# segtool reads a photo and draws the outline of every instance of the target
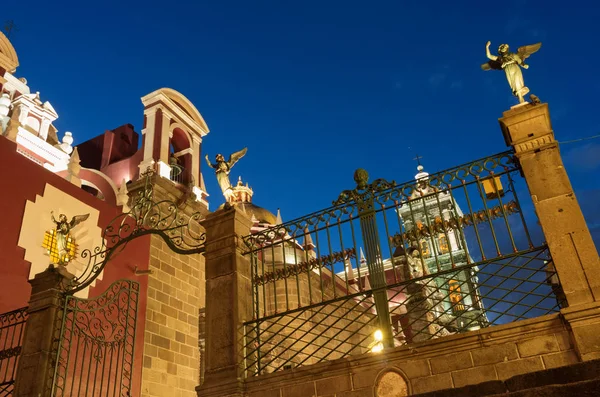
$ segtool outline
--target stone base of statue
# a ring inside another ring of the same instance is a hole
[[[530,104],[530,102],[524,100],[524,101],[515,105],[510,107],[511,111],[512,109],[516,109]]]

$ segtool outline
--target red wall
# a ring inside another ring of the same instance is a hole
[[[43,195],[46,182],[99,211],[99,227],[104,229],[114,217],[121,213],[121,208],[109,204],[95,197],[40,166],[16,152],[16,143],[0,136],[0,204],[2,220],[0,230],[0,313],[27,306],[31,290],[28,280],[30,264],[24,260],[24,250],[17,246],[26,202],[36,200],[36,195]],[[123,278],[134,280],[140,283],[140,288],[136,335],[135,357],[134,396],[139,395],[140,389],[145,317],[147,300],[147,276],[135,276],[134,266],[144,270],[148,268],[150,251],[150,236],[137,238],[128,244],[125,250],[107,264],[104,271],[102,280],[97,280],[96,284],[90,291],[90,298],[101,294],[113,281]]]

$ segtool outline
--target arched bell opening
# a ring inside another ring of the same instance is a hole
[[[170,179],[175,182],[186,185],[193,184],[192,167],[192,154],[191,141],[187,133],[180,128],[177,127],[172,130],[172,137],[170,138],[169,157],[169,164],[171,168],[171,175]]]

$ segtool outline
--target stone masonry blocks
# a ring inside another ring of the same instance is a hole
[[[478,366],[514,360],[519,358],[516,344],[512,343],[505,343],[507,344],[496,345],[473,350],[471,352],[473,359],[474,365]]]
[[[282,388],[282,397],[312,397],[316,395],[315,385],[313,381],[308,383],[296,384],[289,385]]]
[[[435,375],[427,377],[418,378],[412,381],[413,394],[415,394],[428,392],[436,390],[451,388],[453,387],[453,382],[452,377],[450,373],[442,373],[444,374]]]
[[[541,357],[531,357],[518,360],[511,361],[495,364],[499,380],[504,380],[516,375],[524,374],[525,373],[538,371],[544,369],[543,363]]]
[[[198,383],[200,367],[198,345],[198,307],[204,300],[204,270],[192,267],[203,267],[203,258],[189,258],[172,252],[159,236],[151,236],[151,254],[149,268],[153,273],[149,275],[148,302],[146,313],[143,368],[142,373],[142,390],[144,395],[160,397],[173,396],[189,397],[196,396],[195,388]]]
[[[497,375],[496,370],[494,365],[486,365],[452,372],[453,383],[455,388],[471,385],[493,380],[497,380]]]
[[[334,376],[336,377],[327,378],[316,381],[316,390],[318,396],[323,396],[332,395],[343,391],[347,391],[352,389],[351,381],[350,376],[346,375]]]
[[[523,341],[517,343],[519,353],[522,358],[538,355],[550,353],[559,351],[558,343],[554,335],[549,335],[547,336],[541,336]]]
[[[469,368],[473,366],[473,362],[469,351],[464,351],[441,356],[430,359],[431,370],[433,374],[437,374],[447,372],[463,369]]]

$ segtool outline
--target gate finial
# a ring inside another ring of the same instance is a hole
[[[354,179],[357,185],[357,189],[362,190],[366,188],[369,179],[369,175],[368,172],[364,169],[360,168],[355,171],[354,175]]]

